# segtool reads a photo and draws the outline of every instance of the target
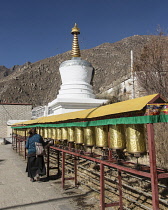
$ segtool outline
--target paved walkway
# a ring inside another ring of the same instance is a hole
[[[26,161],[20,156],[11,148],[11,144],[6,145],[0,145],[0,209],[4,210],[9,209],[37,210],[73,210],[82,209],[77,204],[77,198],[82,199],[85,193],[78,189],[62,190],[61,185],[61,179],[56,180],[52,180],[45,182],[30,182],[30,181],[25,172],[26,165]],[[73,201],[76,200],[76,202]]]

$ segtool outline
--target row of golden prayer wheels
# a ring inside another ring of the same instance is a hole
[[[101,148],[108,148],[114,150],[122,150],[126,149],[127,152],[133,154],[141,154],[146,152],[146,144],[144,126],[143,124],[133,124],[125,125],[119,124],[121,125],[107,125],[92,127],[73,127],[51,128],[53,127],[36,128],[38,134],[39,134],[45,139],[53,139],[56,144],[59,140],[59,143],[64,141],[73,142],[76,144],[80,144],[85,146],[87,147],[91,147],[95,146]],[[21,136],[25,136],[25,131],[20,129],[21,130],[17,130],[17,134]],[[27,134],[28,137],[28,128],[26,132]],[[15,129],[14,132],[16,133]]]

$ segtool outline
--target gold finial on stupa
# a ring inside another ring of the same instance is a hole
[[[80,29],[78,28],[76,22],[74,26],[72,29],[71,34],[75,35],[74,36],[72,46],[72,52],[71,53],[72,57],[80,57],[80,50],[78,40],[78,34],[80,34]]]

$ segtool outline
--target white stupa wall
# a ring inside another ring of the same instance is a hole
[[[91,82],[93,68],[91,64],[88,62],[78,57],[79,58],[73,58],[70,60],[66,61],[61,64],[59,69],[62,81],[62,84],[60,88],[59,93],[57,96],[57,98],[48,104],[49,110],[49,115],[53,115],[76,111],[85,110],[83,109],[88,109],[100,106],[102,104],[107,102],[107,100],[101,99],[95,99],[95,95],[93,94],[93,90],[91,85],[90,84],[90,80]]]
[[[74,59],[63,62],[60,66],[59,70],[61,75],[62,83],[57,98],[95,98],[95,96],[93,93],[92,87],[90,84],[90,80],[91,82],[93,68],[89,62],[82,60],[80,59],[82,58],[72,58]]]
[[[90,84],[90,80],[91,82],[93,68],[89,62],[82,60],[80,59],[82,58],[73,58],[72,60],[64,61],[60,66],[59,71],[60,69],[61,78],[63,85],[65,82],[65,84],[70,82],[73,83],[77,81],[79,82],[86,83]]]

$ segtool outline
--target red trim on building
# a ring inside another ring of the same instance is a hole
[[[31,105],[33,104],[21,103],[0,103],[0,105]]]

